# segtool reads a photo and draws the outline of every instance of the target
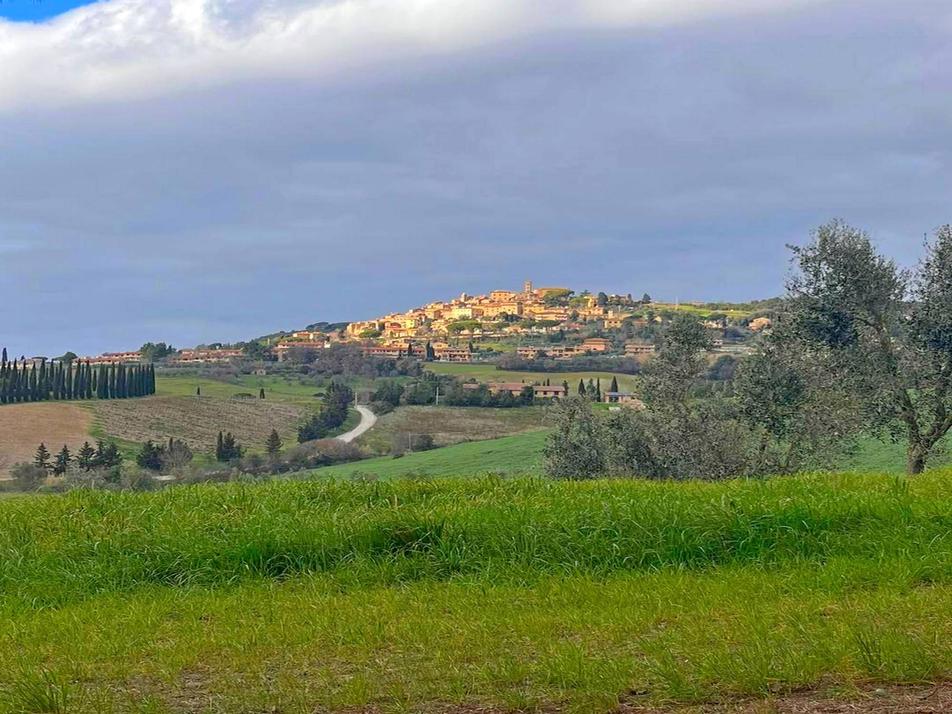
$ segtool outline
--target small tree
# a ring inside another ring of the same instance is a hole
[[[96,450],[86,440],[78,452],[77,459],[77,465],[84,471],[88,472],[94,467],[95,463]]]
[[[50,453],[44,443],[41,443],[37,448],[34,458],[33,465],[46,471],[50,471]]]
[[[553,477],[576,479],[591,478],[605,474],[606,464],[600,441],[601,426],[598,415],[594,413],[590,401],[583,397],[562,399],[551,409],[555,428],[549,437],[544,448],[545,472]]]
[[[262,386],[259,390],[259,399],[263,400],[266,398],[265,394],[265,390]]]
[[[142,446],[136,457],[136,461],[137,465],[144,469],[152,471],[160,471],[162,468],[162,448],[158,446],[151,440],[147,440]]]
[[[228,462],[235,461],[241,458],[243,452],[243,448],[237,441],[231,432],[221,434],[220,446],[217,450],[216,457],[219,462]]]
[[[610,386],[609,391],[615,393],[619,392],[619,387],[617,379],[618,378],[613,376]]]
[[[270,434],[266,442],[266,452],[270,457],[275,458],[280,454],[283,445],[279,434],[276,429],[273,429]]]
[[[53,466],[53,473],[58,476],[64,475],[67,471],[72,460],[72,457],[67,445],[64,445],[55,458]]]
[[[98,440],[94,460],[94,466],[98,468],[113,468],[120,465],[122,461],[122,457],[115,443]]]
[[[168,443],[162,451],[161,455],[162,469],[169,470],[183,467],[193,460],[193,453],[188,444],[179,439],[170,438]]]

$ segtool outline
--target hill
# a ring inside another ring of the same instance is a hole
[[[917,479],[848,475],[714,483],[578,482],[485,479],[392,483],[284,482],[179,488],[153,494],[76,492],[60,497],[22,497],[0,501],[0,690],[5,711],[130,712],[372,712],[643,711],[664,703],[726,704],[753,696],[762,711],[820,711],[811,702],[860,696],[859,689],[948,680],[952,665],[952,472],[937,472]],[[949,689],[935,688],[929,700],[883,688],[866,704],[906,702],[942,706]]]

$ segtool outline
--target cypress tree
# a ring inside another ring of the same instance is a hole
[[[619,390],[618,382],[616,377],[613,377],[612,380],[610,387],[610,392],[615,392],[616,394]]]
[[[282,442],[276,429],[273,429],[266,442],[266,451],[269,456],[275,457],[280,453],[282,446]]]
[[[585,396],[586,392],[585,384],[583,379],[580,379],[580,381],[578,387],[578,395],[581,396]]]
[[[37,368],[33,365],[30,369],[29,377],[28,394],[27,400],[33,402],[38,400],[39,393],[38,389],[37,372]]]

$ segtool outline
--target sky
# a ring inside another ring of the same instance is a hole
[[[523,281],[676,300],[743,300],[780,294],[789,268],[788,244],[806,242],[815,227],[836,217],[868,230],[882,250],[909,266],[921,256],[924,235],[952,219],[952,6],[943,0],[399,0],[101,0],[38,22],[0,21],[0,342],[17,354],[99,353],[163,340],[178,346],[242,339],[321,321],[357,320],[459,294],[520,287]],[[30,0],[4,0],[0,14],[23,13]],[[45,0],[49,12],[69,4]]]
[[[80,6],[91,4],[96,0],[0,0],[0,18],[6,18],[12,20],[33,22],[45,20]]]

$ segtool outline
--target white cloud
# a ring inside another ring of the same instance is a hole
[[[27,106],[60,106],[78,101],[123,99],[156,95],[173,89],[209,86],[228,81],[260,77],[324,77],[359,67],[371,72],[375,66],[411,58],[444,54],[554,30],[630,27],[675,23],[716,15],[784,10],[824,0],[547,0],[108,0],[78,9],[40,26],[0,21],[0,109]]]

